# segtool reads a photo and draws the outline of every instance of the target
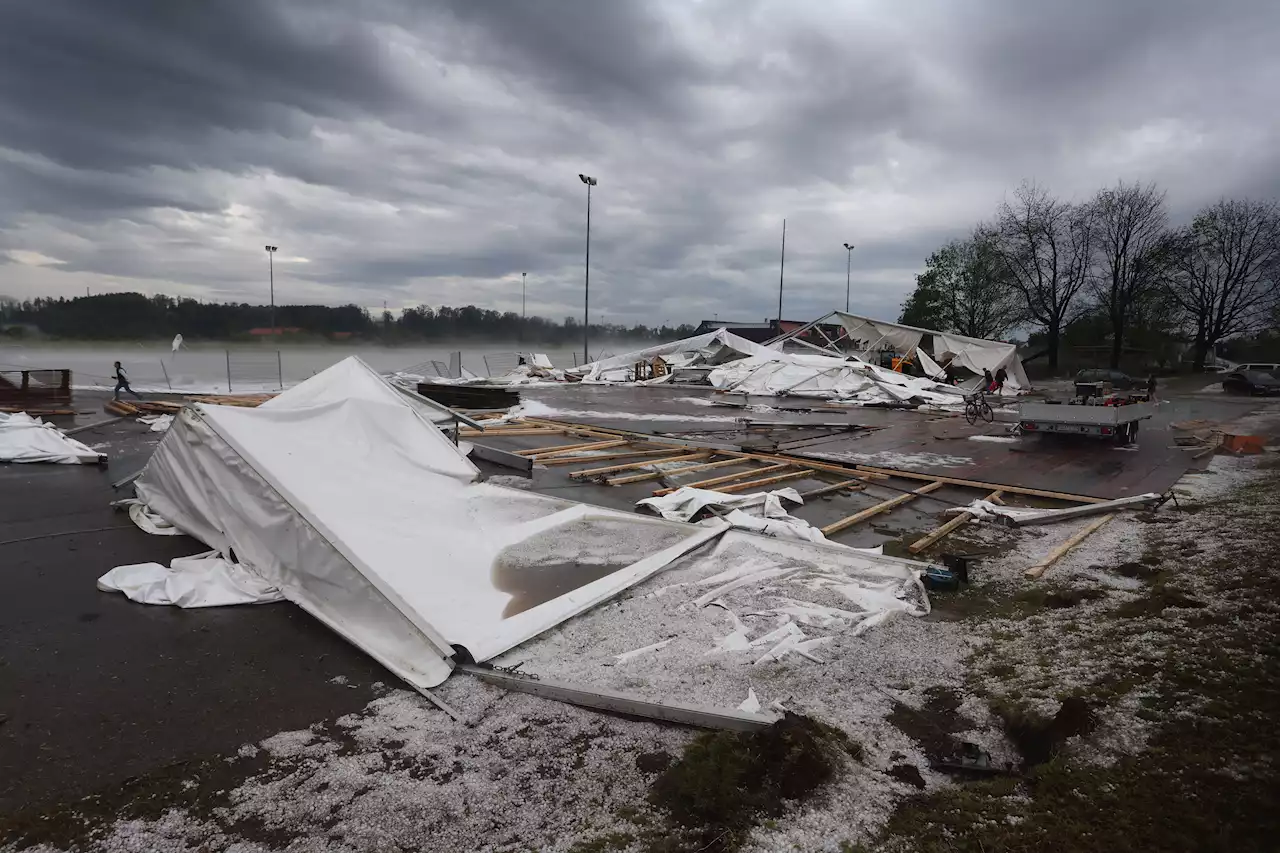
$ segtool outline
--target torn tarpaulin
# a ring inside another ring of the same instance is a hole
[[[731,510],[721,519],[734,527],[748,530],[768,536],[799,539],[814,542],[825,542],[826,538],[820,530],[789,514],[783,506],[783,501],[801,505],[804,501],[795,489],[787,488],[750,494],[727,494],[710,490],[682,487],[666,495],[642,499],[637,504],[648,508],[668,519],[685,521],[692,520],[704,509],[710,507]]]
[[[68,437],[58,428],[24,412],[12,413],[0,413],[0,462],[31,463],[40,462],[66,464],[99,463],[106,457],[75,439]]]
[[[172,560],[169,568],[154,562],[119,566],[104,574],[97,582],[98,589],[107,592],[120,592],[134,602],[192,608],[277,602],[285,600],[281,591],[238,564],[224,558],[213,551]]]

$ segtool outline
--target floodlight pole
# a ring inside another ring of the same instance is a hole
[[[275,316],[274,293],[273,256],[279,247],[268,245],[264,247],[268,254],[269,262],[270,302],[270,321],[272,340],[275,340],[276,329]]]
[[[850,309],[850,294],[851,272],[851,254],[855,246],[849,243],[842,244],[847,251],[847,267],[846,290],[846,314]]]
[[[590,363],[589,350],[589,274],[590,254],[591,190],[598,183],[597,179],[580,173],[579,177],[587,187],[586,251],[584,279],[584,364]]]

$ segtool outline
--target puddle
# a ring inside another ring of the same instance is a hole
[[[491,574],[494,587],[512,596],[503,611],[502,618],[509,618],[613,573],[677,543],[688,536],[687,531],[663,524],[625,519],[589,518],[550,529],[503,550],[495,560]]]

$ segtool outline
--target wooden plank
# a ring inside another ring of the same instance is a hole
[[[1040,577],[1056,562],[1062,557],[1081,543],[1085,539],[1115,517],[1114,513],[1101,517],[1074,535],[1039,562],[1030,567],[1024,572],[1024,576],[1030,579],[1035,579]]]
[[[649,459],[636,462],[579,471],[571,472],[568,477],[575,479],[591,477],[623,470],[627,470],[651,464],[656,460]],[[688,454],[665,458],[656,461],[678,461],[697,460],[709,458],[712,454],[708,451]]]
[[[458,665],[454,669],[496,686],[558,701],[605,711],[689,725],[702,728],[742,731],[758,731],[769,727],[773,722],[772,718],[733,709],[719,709],[671,701],[652,701],[604,688],[588,685],[575,685],[544,678],[535,678],[464,664]]]
[[[627,439],[611,439],[606,441],[596,441],[543,448],[532,448],[513,451],[519,455],[531,456],[538,458],[545,456],[554,456],[575,451],[594,450],[623,446],[631,442]]]
[[[629,436],[638,441],[643,441],[656,446],[667,445],[692,451],[697,450],[713,451],[718,455],[735,455],[745,459],[752,459],[774,463],[784,462],[788,464],[868,480],[885,479],[895,473],[876,473],[862,468],[795,455],[784,455],[748,452],[710,442],[693,441],[611,428],[591,428],[607,437]],[[527,422],[544,424],[563,429],[577,428],[571,423],[539,419],[526,419]]]
[[[508,430],[504,431],[496,430],[479,431],[475,430],[462,430],[461,437],[474,438],[518,437],[525,436],[545,436],[562,435],[562,431],[551,430],[540,428],[532,429]]]
[[[906,503],[918,496],[930,493],[945,484],[941,481],[935,481],[910,492],[888,500],[828,525],[822,529],[823,534],[827,536],[845,529],[858,523]]]
[[[592,463],[628,458],[673,456],[681,454],[681,450],[673,448],[659,450],[624,452],[620,453],[585,456],[558,456],[543,460],[539,460],[539,465],[552,466],[575,464]]]
[[[802,469],[781,474],[768,478],[720,487],[716,490],[725,493],[734,493],[767,486],[786,481],[810,476],[815,472],[807,469]]]
[[[756,476],[768,472],[775,472],[795,466],[788,464],[779,464],[762,468],[758,468],[687,484],[682,487],[695,488],[712,488],[721,484]],[[677,488],[664,488],[653,492],[656,497],[673,492]],[[734,461],[743,462],[740,459]]]
[[[608,480],[608,485],[620,485],[665,477],[674,476],[731,465],[742,464],[742,459],[730,459],[691,465],[669,470],[652,472]],[[664,460],[651,460],[649,464]]]
[[[949,521],[913,543],[908,548],[910,553],[918,553],[973,519],[974,515],[968,512],[961,512]],[[1002,491],[994,491],[983,499],[989,502],[1001,502]]]
[[[1107,499],[1007,485],[997,484],[958,478],[858,465],[857,470],[893,477],[941,482],[945,484],[964,486],[992,491],[999,490],[1007,493],[1033,496],[1079,503],[1101,503]]]
[[[805,500],[841,491],[856,491],[865,489],[866,485],[865,481],[855,479],[851,479],[806,492],[801,493],[801,497]]]

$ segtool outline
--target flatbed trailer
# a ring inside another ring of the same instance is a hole
[[[1090,436],[1113,440],[1120,444],[1131,444],[1137,434],[1140,421],[1151,418],[1156,410],[1153,403],[1136,401],[1118,404],[1029,402],[1021,404],[1018,424],[1022,434],[1062,434]]]

